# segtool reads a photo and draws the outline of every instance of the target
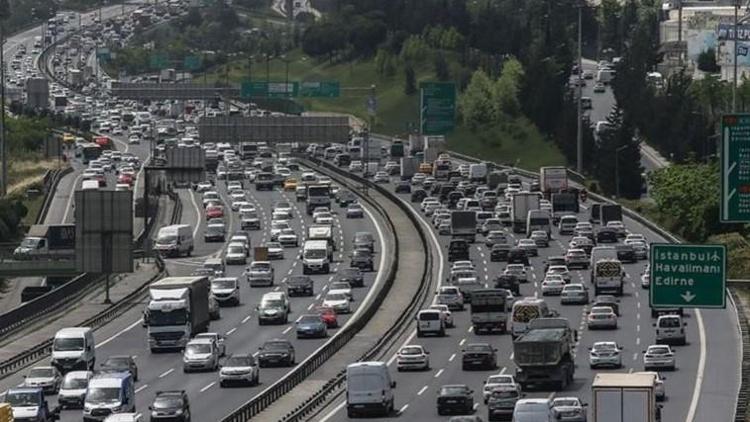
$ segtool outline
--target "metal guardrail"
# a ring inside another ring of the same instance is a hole
[[[43,224],[45,220],[54,197],[58,184],[65,176],[73,171],[72,167],[68,167],[61,170],[58,169],[50,170],[51,174],[51,179],[48,186],[45,186],[45,198],[35,221],[36,224]]]
[[[352,322],[339,332],[323,346],[303,361],[297,367],[227,416],[223,418],[221,422],[245,422],[250,420],[302,382],[329,359],[353,338],[367,323],[377,311],[390,290],[398,268],[398,262],[395,258],[393,264],[389,266],[388,273],[383,289],[377,293],[373,300],[358,319]],[[395,228],[392,221],[380,204],[366,197],[362,197],[384,218],[390,233],[395,233]],[[398,238],[394,245],[394,257],[398,257]]]
[[[370,181],[360,176],[351,174],[326,162],[313,159],[313,161],[332,172],[342,175],[356,181],[360,185],[367,184],[369,188],[377,191],[388,198],[403,210],[416,229],[427,253],[425,265],[420,280],[420,287],[407,306],[400,319],[384,333],[377,343],[360,357],[357,361],[369,361],[393,347],[412,321],[411,315],[416,313],[430,297],[432,278],[432,266],[434,259],[425,232],[417,214],[406,204],[392,193],[381,186]],[[290,412],[283,418],[281,422],[297,422],[317,411],[319,407],[342,393],[341,388],[344,384],[346,371],[342,370],[333,378],[328,381],[316,392],[304,402]],[[351,187],[354,191],[358,186]]]

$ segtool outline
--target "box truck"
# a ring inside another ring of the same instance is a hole
[[[144,318],[148,329],[148,344],[152,352],[165,349],[183,349],[193,335],[206,331],[210,320],[209,305],[210,283],[208,277],[167,277],[153,283],[149,288],[149,300]]]

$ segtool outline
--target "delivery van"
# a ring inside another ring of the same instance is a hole
[[[387,416],[393,412],[394,406],[394,390],[396,386],[396,382],[392,380],[386,363],[377,361],[348,364],[346,374],[346,385],[347,413],[349,418],[372,413]]]

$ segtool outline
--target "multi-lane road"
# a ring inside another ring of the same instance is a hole
[[[688,345],[676,347],[677,369],[674,373],[664,373],[667,396],[662,414],[664,422],[716,420],[732,420],[740,379],[737,369],[740,365],[739,334],[735,307],[731,305],[725,310],[707,310],[686,312]],[[421,372],[395,372],[395,354],[388,361],[397,382],[396,401],[399,416],[421,421],[448,420],[436,414],[436,397],[440,386],[450,384],[466,384],[474,390],[476,414],[486,419],[488,411],[481,398],[483,382],[489,375],[499,373],[515,374],[515,366],[512,361],[512,341],[509,335],[476,335],[471,328],[469,309],[453,313],[457,325],[444,338],[411,336],[404,344],[420,344],[430,351],[431,370]],[[589,369],[587,348],[597,341],[616,341],[622,346],[623,372],[643,371],[642,351],[655,342],[655,330],[652,326],[647,289],[641,288],[640,279],[647,261],[632,264],[626,264],[627,274],[625,292],[620,301],[621,314],[617,330],[587,330],[585,323],[587,306],[561,305],[559,297],[546,297],[548,304],[578,330],[575,382],[565,391],[529,391],[527,397],[576,396],[591,404],[591,382],[598,371]],[[550,247],[539,249],[539,257],[530,258],[529,283],[521,285],[522,296],[542,296],[540,288],[544,275],[545,257],[564,255],[571,236],[561,236],[554,229]],[[498,370],[463,371],[461,367],[461,349],[469,343],[490,343],[498,349]],[[483,237],[479,236],[472,248],[471,255],[480,276],[491,286],[493,278],[503,270],[505,263],[490,261],[488,249],[482,242]],[[434,229],[430,237],[442,260],[439,281],[447,278],[450,266],[447,260],[447,236],[439,236]],[[665,242],[663,238],[635,221],[626,218],[625,224],[630,232],[644,234],[649,242]],[[337,402],[322,420],[334,421],[347,419],[342,402]],[[590,286],[589,270],[572,271],[572,281]],[[588,220],[585,204],[578,216],[581,221]],[[419,213],[418,202],[409,204]],[[409,195],[402,195],[403,199],[409,203]],[[593,300],[593,287],[590,293]]]

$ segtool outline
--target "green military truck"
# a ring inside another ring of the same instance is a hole
[[[517,367],[516,374],[516,380],[525,391],[530,385],[551,385],[556,390],[564,390],[573,381],[575,366],[571,351],[577,338],[577,332],[569,327],[568,320],[563,318],[538,318],[531,321],[527,332],[516,339],[513,343],[514,354],[513,359]]]

